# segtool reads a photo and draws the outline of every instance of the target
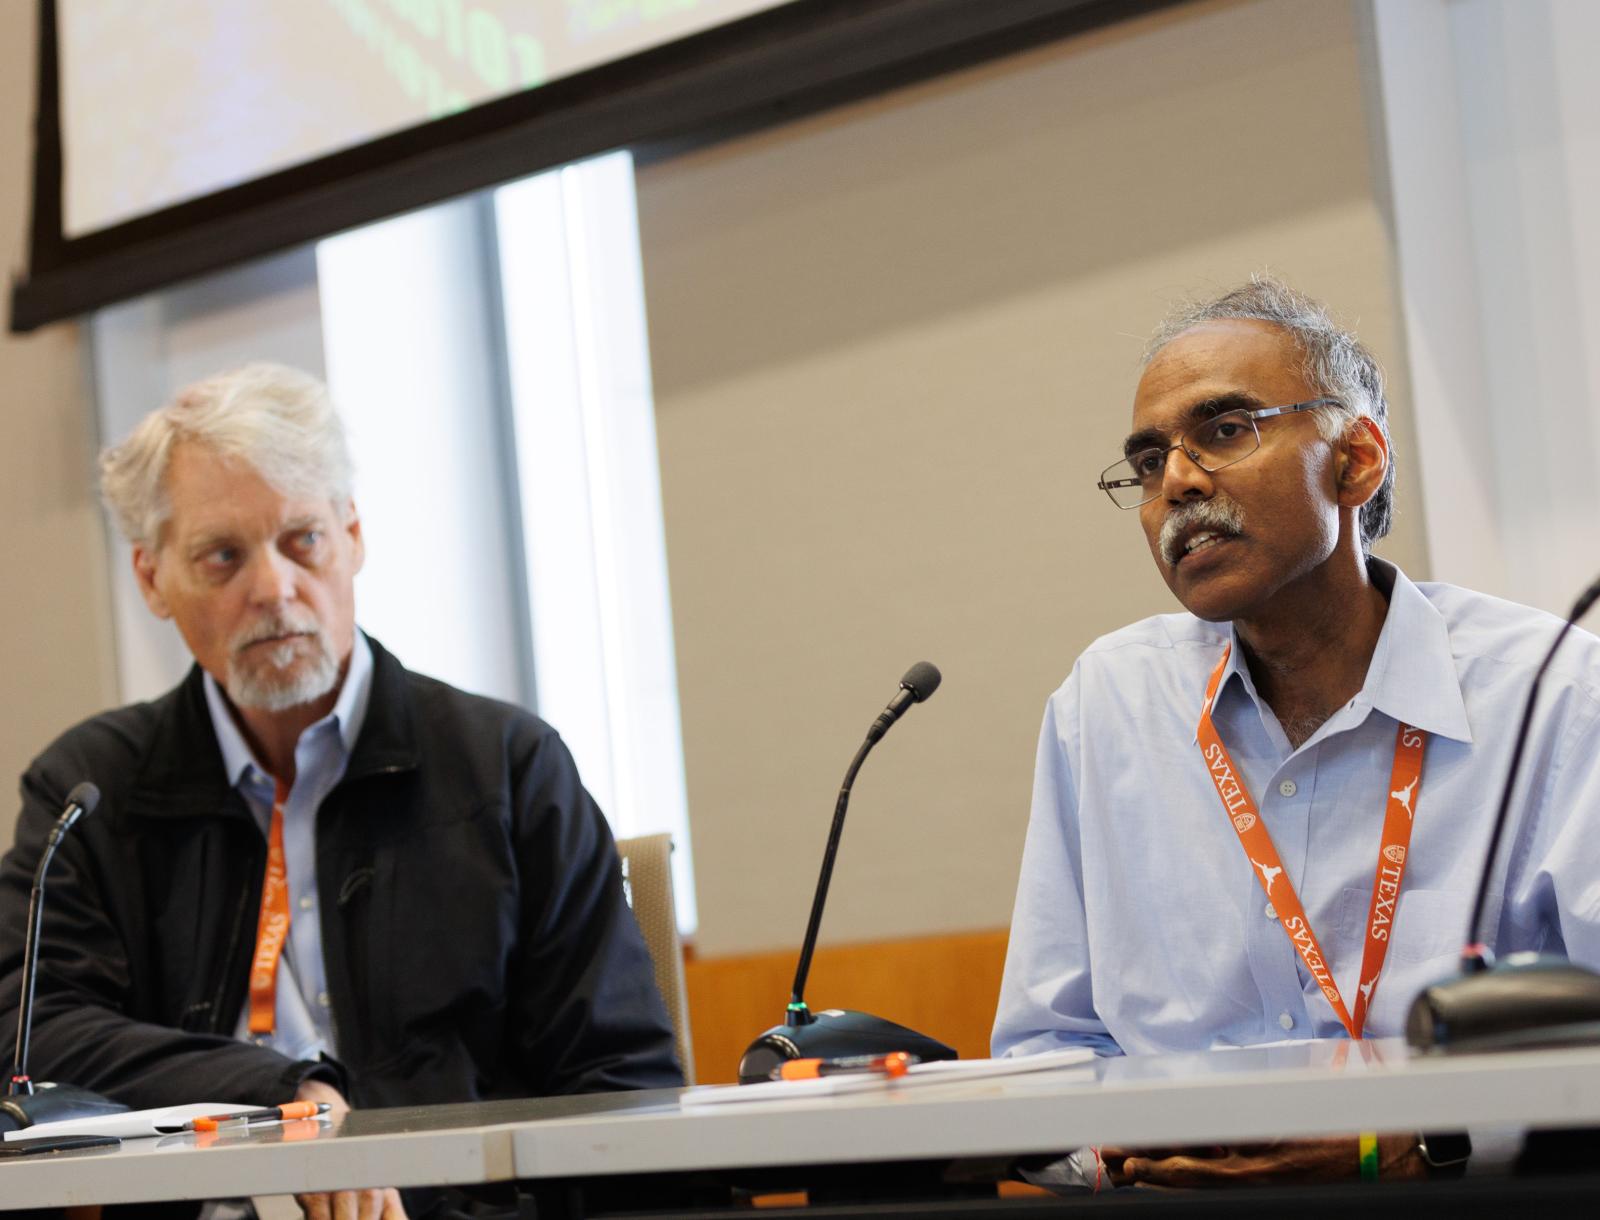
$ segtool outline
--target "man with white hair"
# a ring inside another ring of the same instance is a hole
[[[556,732],[533,715],[414,674],[356,628],[353,583],[365,553],[342,428],[320,381],[285,367],[257,364],[194,385],[148,417],[102,460],[102,490],[129,542],[139,587],[152,613],[174,622],[197,663],[182,684],[159,699],[102,714],[64,733],[26,772],[16,844],[0,867],[0,1027],[15,1015],[29,879],[67,790],[89,778],[102,789],[101,809],[64,843],[53,866],[31,1052],[37,1075],[89,1087],[140,1108],[215,1098],[265,1106],[299,1098],[368,1107],[680,1085],[671,1032],[638,926],[626,906],[614,841]]]
[[[1455,970],[1527,689],[1560,624],[1544,613],[1444,584],[1417,584],[1369,550],[1390,528],[1394,480],[1382,376],[1370,353],[1314,302],[1261,276],[1244,287],[1174,314],[1152,340],[1133,402],[1133,430],[1098,484],[1118,508],[1135,511],[1158,569],[1187,612],[1146,619],[1093,642],[1047,705],[1037,756],[1034,796],[993,1043],[995,1054],[1025,1054],[1075,1044],[1126,1054],[1400,1033],[1412,998]],[[1497,952],[1539,948],[1600,964],[1600,914],[1592,890],[1600,869],[1600,639],[1576,631],[1552,668],[1528,743],[1527,786],[1494,876],[1492,911]],[[1238,1148],[1110,1154],[1104,1160],[1115,1181],[1214,1186],[1239,1179],[1403,1175],[1460,1168],[1462,1143],[1402,1134]]]

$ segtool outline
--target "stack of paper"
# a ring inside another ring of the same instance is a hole
[[[10,1142],[74,1135],[134,1138],[172,1134],[185,1130],[185,1124],[196,1118],[242,1113],[259,1107],[234,1103],[204,1102],[164,1108],[132,1111],[39,1124],[5,1133],[0,1138]]]
[[[877,1072],[850,1072],[802,1080],[766,1082],[748,1085],[710,1086],[685,1092],[680,1103],[684,1109],[713,1105],[791,1100],[847,1093],[908,1090],[929,1085],[1038,1072],[1089,1063],[1097,1057],[1090,1048],[1073,1048],[1016,1058],[931,1061],[912,1065],[903,1076],[893,1077]]]

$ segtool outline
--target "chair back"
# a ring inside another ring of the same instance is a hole
[[[677,925],[671,866],[672,843],[670,834],[660,833],[618,840],[617,847],[621,858],[625,892],[638,922],[651,958],[655,979],[672,1022],[679,1061],[687,1084],[693,1084],[695,1079],[681,937]]]

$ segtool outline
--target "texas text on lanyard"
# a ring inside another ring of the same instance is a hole
[[[289,887],[283,837],[283,820],[290,789],[279,780],[276,787],[268,837],[268,854],[261,899],[256,948],[252,959],[249,986],[250,1011],[248,1027],[254,1042],[266,1042],[275,1031],[277,970],[290,925]]]
[[[1309,921],[1258,811],[1212,721],[1211,709],[1232,649],[1227,647],[1209,679],[1196,736],[1223,808],[1286,934],[1352,1039],[1360,1038],[1388,949],[1407,860],[1427,733],[1403,722],[1398,726],[1390,787],[1368,913],[1357,999],[1352,1013],[1347,1009]]]

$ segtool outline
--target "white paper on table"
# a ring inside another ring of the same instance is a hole
[[[794,1081],[774,1081],[745,1085],[725,1085],[691,1089],[680,1097],[680,1106],[686,1109],[710,1105],[775,1102],[841,1094],[877,1091],[903,1091],[929,1085],[1024,1074],[1086,1064],[1097,1058],[1092,1048],[1081,1047],[1012,1058],[929,1061],[912,1065],[903,1076],[894,1077],[874,1072],[853,1072]]]
[[[136,1138],[170,1134],[184,1130],[186,1123],[196,1118],[240,1113],[263,1108],[247,1104],[234,1103],[202,1102],[171,1107],[133,1111],[43,1123],[4,1133],[2,1138],[9,1142],[73,1135]]]

